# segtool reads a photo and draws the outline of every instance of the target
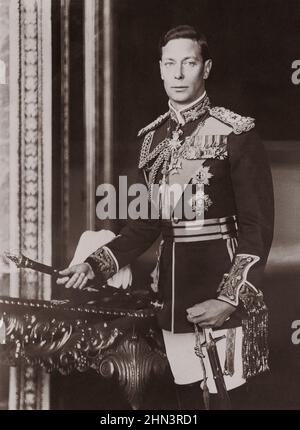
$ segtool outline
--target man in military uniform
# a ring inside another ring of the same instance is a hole
[[[201,408],[199,391],[216,393],[214,369],[205,352],[203,342],[208,329],[213,329],[213,337],[225,336],[216,344],[226,386],[235,409],[239,407],[235,399],[240,398],[247,379],[268,369],[267,326],[267,311],[261,291],[261,280],[273,237],[273,192],[271,175],[264,149],[255,132],[255,124],[252,118],[241,116],[225,108],[212,106],[205,90],[205,82],[210,73],[212,62],[205,37],[189,26],[179,26],[166,33],[161,40],[160,72],[169,101],[168,111],[138,133],[141,143],[139,171],[149,190],[150,196],[154,184],[160,184],[159,193],[160,218],[131,220],[115,239],[89,256],[86,261],[61,272],[65,277],[58,281],[68,287],[83,288],[88,280],[98,277],[105,281],[144,252],[162,234],[158,265],[153,277],[164,306],[158,312],[158,320],[163,333],[168,358],[177,389],[180,409],[194,409]],[[184,191],[180,197],[170,202],[169,187],[180,183]],[[179,205],[188,205],[193,217],[177,216]],[[190,185],[191,196],[185,200],[186,185]]]

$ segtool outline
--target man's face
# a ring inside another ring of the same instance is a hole
[[[166,92],[174,107],[184,107],[201,96],[205,89],[205,80],[208,76],[211,68],[211,60],[207,60],[204,65],[201,53],[201,49],[197,41],[190,39],[173,39],[166,44],[162,49],[162,58],[160,62],[160,70]]]

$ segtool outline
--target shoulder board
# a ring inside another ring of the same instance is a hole
[[[250,130],[255,127],[255,122],[254,118],[249,117],[245,117],[231,111],[223,107],[214,107],[209,110],[210,115],[228,125],[232,127],[234,134],[240,134],[246,132]]]
[[[140,137],[153,130],[159,126],[170,116],[170,112],[169,111],[161,115],[156,119],[148,125],[140,130],[138,133],[138,137]]]

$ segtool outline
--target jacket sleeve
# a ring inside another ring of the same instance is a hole
[[[89,256],[86,260],[91,266],[96,276],[104,278],[105,281],[115,274],[121,268],[129,264],[149,248],[159,236],[161,231],[159,219],[151,219],[150,201],[144,203],[148,204],[148,218],[129,219],[126,225],[114,239],[103,247],[99,249]],[[143,171],[139,170],[137,182],[146,185]]]
[[[228,152],[232,185],[234,193],[238,223],[238,246],[229,273],[225,274],[220,286],[218,298],[238,307],[240,298],[249,291],[257,293],[261,286],[263,273],[267,260],[273,238],[274,210],[273,185],[270,169],[265,150],[260,140],[254,130],[240,135],[230,135],[228,142]]]

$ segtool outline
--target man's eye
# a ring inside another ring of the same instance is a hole
[[[183,64],[193,67],[196,66],[196,62],[192,61],[188,61]]]
[[[167,62],[163,64],[167,67],[169,67],[175,64],[171,62]]]

